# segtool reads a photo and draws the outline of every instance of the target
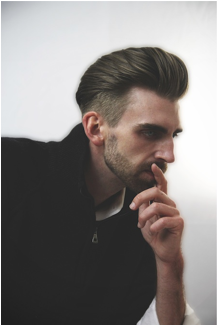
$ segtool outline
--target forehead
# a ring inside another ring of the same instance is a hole
[[[132,88],[128,94],[128,103],[125,111],[120,120],[118,124],[119,127],[126,125],[130,125],[129,126],[141,123],[146,123],[162,125],[164,127],[168,129],[176,129],[180,127],[179,112],[179,106],[178,101],[171,101],[165,98],[161,97],[154,92],[150,90],[145,89],[138,87]]]

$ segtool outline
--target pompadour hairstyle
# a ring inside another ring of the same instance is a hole
[[[76,95],[77,102],[83,115],[89,111],[95,111],[102,115],[110,126],[115,126],[118,122],[126,108],[128,101],[128,96],[125,96],[132,87],[142,87],[153,91],[158,95],[173,101],[181,98],[186,93],[188,86],[188,74],[186,66],[180,58],[157,47],[143,47],[141,48],[129,48],[111,53],[100,58],[88,68],[82,77]]]

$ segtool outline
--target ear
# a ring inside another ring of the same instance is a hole
[[[84,128],[86,134],[89,139],[94,145],[98,146],[102,146],[104,143],[104,139],[102,131],[103,122],[103,118],[98,113],[94,111],[89,111],[91,112],[87,112],[83,117],[82,121]]]

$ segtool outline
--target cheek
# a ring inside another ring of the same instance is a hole
[[[153,146],[150,144],[146,144],[146,146],[144,142],[139,142],[128,144],[126,141],[126,146],[123,147],[122,152],[133,164],[138,165],[144,164],[146,161],[150,161],[149,162],[154,160],[155,152]]]
[[[146,157],[149,157],[154,155],[156,146],[157,145],[152,142],[148,141],[144,138],[140,137],[135,137],[135,139],[131,139],[129,144],[128,145],[131,150],[132,155],[135,155],[142,158],[142,159],[146,159]],[[127,144],[127,141],[126,142]]]
[[[133,162],[142,162],[154,158],[154,155],[156,150],[157,144],[154,142],[149,141],[145,139],[145,137],[134,134],[129,135],[128,133],[122,135],[118,134],[116,136],[118,141],[117,144],[117,148],[119,152]]]

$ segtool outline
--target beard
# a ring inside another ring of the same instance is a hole
[[[151,165],[154,163],[165,173],[167,169],[167,163],[163,161],[154,161],[146,162],[136,167],[133,164],[128,158],[119,152],[117,144],[118,144],[117,139],[115,135],[110,135],[105,145],[104,158],[105,163],[110,170],[122,181],[124,185],[133,191],[139,193],[143,191],[156,185],[156,181],[153,176],[151,169]],[[147,174],[146,171],[152,173],[152,175]]]

